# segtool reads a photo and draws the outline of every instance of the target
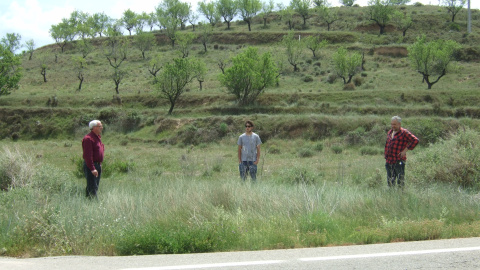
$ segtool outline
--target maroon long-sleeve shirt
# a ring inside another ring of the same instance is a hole
[[[95,170],[94,162],[99,162],[99,163],[103,162],[104,154],[104,145],[101,141],[101,135],[97,135],[93,132],[91,132],[85,136],[82,141],[83,154],[83,158],[87,166],[91,171]]]
[[[395,133],[394,138],[392,138],[392,134],[393,130],[390,130],[387,135],[387,138],[385,146],[385,151],[384,153],[387,164],[395,164],[396,162],[401,160],[406,161],[406,157],[402,158],[398,154],[406,148],[412,151],[419,142],[418,138],[406,129],[400,128],[399,132]]]

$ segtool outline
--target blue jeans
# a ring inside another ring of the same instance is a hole
[[[399,161],[398,163],[392,164],[386,163],[385,165],[387,173],[387,178],[388,186],[392,187],[398,184],[399,187],[404,187],[405,166],[405,161]]]
[[[252,181],[256,181],[257,165],[253,164],[255,162],[251,161],[243,161],[243,162],[239,164],[239,170],[241,178],[244,182],[246,179],[247,173],[248,171],[252,180]]]

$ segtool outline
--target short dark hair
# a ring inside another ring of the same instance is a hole
[[[245,125],[249,125],[253,127],[254,125],[252,121],[248,120],[245,122]]]

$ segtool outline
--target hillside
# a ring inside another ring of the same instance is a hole
[[[457,15],[455,24],[451,23],[445,10],[437,6],[409,6],[399,8],[412,16],[414,24],[405,37],[391,25],[387,26],[385,35],[378,36],[378,26],[365,19],[366,7],[337,7],[341,19],[331,25],[331,30],[326,32],[326,26],[314,12],[308,20],[306,27],[302,25],[300,16],[295,19],[295,34],[301,38],[310,35],[318,35],[329,42],[327,47],[322,49],[315,59],[307,48],[300,59],[300,72],[295,72],[285,59],[284,48],[278,43],[289,28],[277,14],[271,14],[266,28],[261,17],[256,17],[249,33],[245,22],[234,22],[228,31],[223,23],[216,26],[207,53],[203,53],[203,45],[197,42],[192,46],[190,56],[199,58],[206,63],[208,72],[200,92],[198,82],[191,83],[175,108],[173,118],[181,124],[174,125],[175,132],[164,133],[158,132],[158,127],[165,117],[169,102],[158,97],[148,70],[149,59],[159,54],[165,62],[175,57],[180,57],[180,53],[171,48],[169,39],[160,31],[155,32],[158,44],[154,50],[146,52],[147,60],[142,59],[140,51],[133,44],[122,67],[128,74],[119,87],[119,95],[115,95],[114,84],[111,78],[112,69],[103,54],[102,38],[94,39],[95,50],[87,56],[87,67],[82,89],[78,91],[78,82],[71,58],[80,55],[74,44],[67,45],[64,53],[60,53],[57,45],[53,44],[37,49],[31,62],[25,55],[22,66],[25,75],[20,83],[20,88],[8,96],[1,96],[1,138],[28,139],[73,136],[90,118],[98,118],[105,121],[111,130],[129,133],[130,137],[143,140],[172,140],[186,122],[200,127],[211,118],[223,122],[233,117],[229,128],[234,129],[238,122],[250,117],[258,118],[260,122],[277,122],[292,115],[314,115],[328,119],[333,119],[345,115],[371,118],[373,122],[385,122],[394,114],[421,119],[435,117],[447,122],[451,118],[471,117],[476,120],[480,115],[478,101],[480,46],[480,11],[472,10],[473,33],[468,35],[463,31],[455,31],[451,29],[466,29],[466,10]],[[267,90],[253,107],[240,107],[236,105],[233,95],[228,94],[218,81],[219,70],[218,60],[226,61],[247,46],[256,46],[263,52],[273,52],[282,74],[278,86]],[[458,55],[456,72],[448,74],[430,90],[421,81],[421,77],[409,67],[406,48],[421,34],[426,34],[429,39],[454,39],[463,45]],[[341,79],[333,80],[331,56],[339,46],[345,46],[351,51],[358,51],[365,54],[365,71],[357,74],[355,91],[344,91]],[[40,71],[42,63],[47,66],[47,82],[43,82]],[[275,137],[277,130],[288,123],[277,123],[274,130],[263,130]],[[302,128],[315,129],[310,123]],[[193,31],[190,25],[184,32]],[[328,135],[337,136],[343,133],[334,133]],[[359,126],[353,124],[352,131]]]

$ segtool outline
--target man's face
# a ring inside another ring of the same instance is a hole
[[[391,123],[391,127],[393,131],[398,132],[400,130],[401,124],[401,123],[396,120],[392,120]]]
[[[96,125],[98,126],[93,127],[92,131],[96,134],[98,135],[101,134],[102,130],[103,130],[103,126],[101,122],[100,122]]]

